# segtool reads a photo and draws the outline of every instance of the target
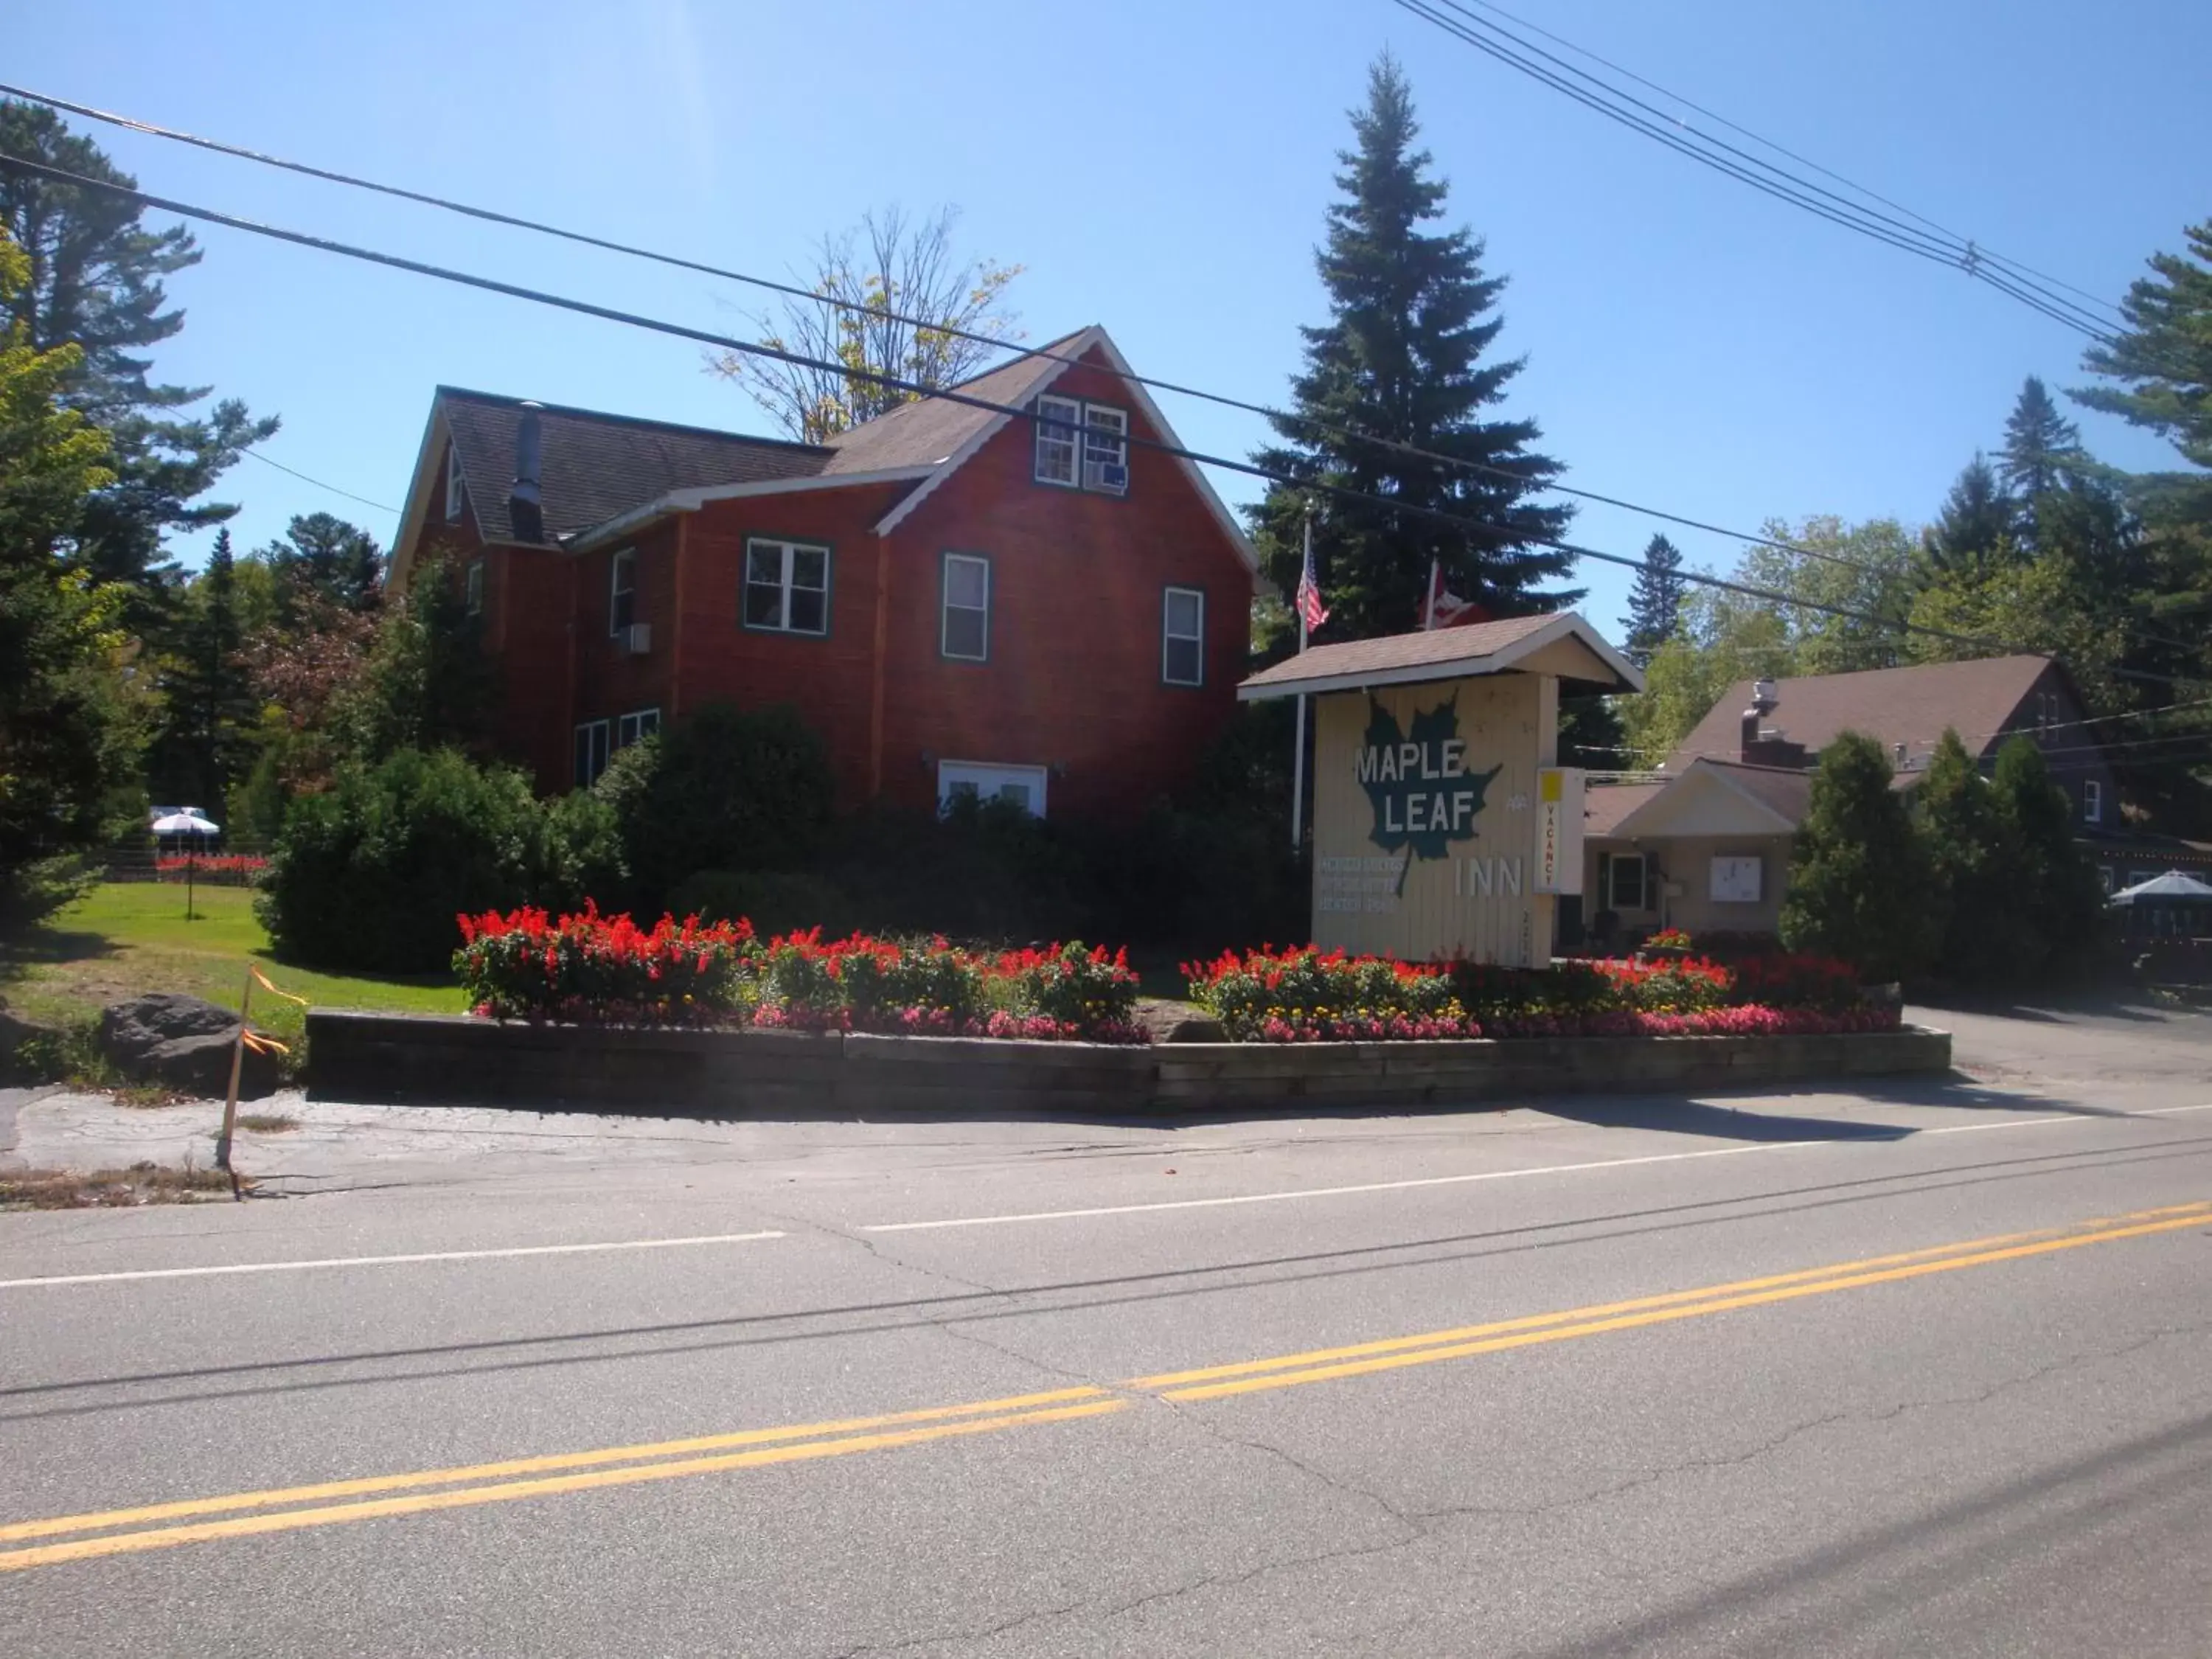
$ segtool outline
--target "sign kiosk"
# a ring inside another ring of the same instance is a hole
[[[1238,698],[1315,697],[1312,936],[1320,946],[1419,961],[1454,957],[1505,965],[1538,965],[1551,958],[1558,897],[1580,894],[1583,864],[1583,774],[1556,766],[1559,683],[1611,691],[1641,691],[1642,674],[1576,614],[1565,612],[1313,647],[1242,684]]]

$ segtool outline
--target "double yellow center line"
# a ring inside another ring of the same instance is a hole
[[[239,1493],[1,1525],[0,1572],[203,1542],[556,1495],[921,1444],[928,1442],[1110,1415],[1148,1400],[1189,1402],[1340,1379],[1678,1321],[2212,1224],[2210,1200],[1620,1301],[1368,1342],[1133,1378],[1114,1387],[1082,1386],[939,1407]]]

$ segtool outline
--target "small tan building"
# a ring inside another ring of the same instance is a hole
[[[1585,794],[1584,877],[1578,931],[1571,918],[1559,942],[1561,948],[1616,943],[1671,927],[1692,932],[1772,933],[1778,927],[1794,836],[1805,814],[1811,780],[1808,771],[1699,758],[1668,781],[1594,786]]]
[[[1243,701],[1302,695],[1314,699],[1313,938],[1320,945],[1419,961],[1454,956],[1519,966],[1548,961],[1553,949],[1559,904],[1582,890],[1582,775],[1557,768],[1558,697],[1562,680],[1615,691],[1641,690],[1641,674],[1575,613],[1560,613],[1316,647],[1246,681],[1237,693]]]

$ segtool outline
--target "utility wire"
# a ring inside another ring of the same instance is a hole
[[[873,319],[927,329],[976,344],[1068,366],[1079,360],[1044,349],[1023,349],[988,334],[915,318],[890,309],[835,298],[803,287],[281,157],[1,82],[0,94],[20,98],[113,125],[240,159],[499,224],[830,306]],[[1512,470],[1329,423],[1316,417],[1133,372],[1125,378],[1137,384],[1429,463],[1525,484],[1526,477]],[[1598,492],[1548,481],[1546,491],[1600,503],[1677,526],[1863,571],[1872,568],[1821,550],[1728,527]]]
[[[2036,278],[2088,301],[2118,319],[2124,319],[2119,307],[2111,301],[2040,270],[2002,255],[1919,212],[1740,124],[1607,58],[1487,0],[1468,0],[1473,4],[1605,68],[1793,161],[1808,167],[1864,197],[1960,243],[1974,247],[1981,258],[2028,277]]]
[[[1394,0],[1402,9],[1614,121],[1752,187],[1905,252],[1962,270],[2051,319],[2109,346],[2114,340],[2106,326],[2078,307],[2027,280],[1992,268],[1971,242],[1956,247],[1888,215],[1868,209],[1724,142],[1690,130],[1676,117],[1604,82],[1446,0]],[[1564,74],[1548,69],[1522,51],[1561,64]],[[1603,96],[1586,90],[1567,76],[1577,77],[1602,89]],[[1647,110],[1655,120],[1634,112]]]
[[[788,350],[258,222],[1,153],[0,167],[251,234],[548,307],[807,368],[838,373],[915,396],[1017,419],[1034,419],[1033,410],[947,387],[934,387],[884,372],[832,363]],[[1610,553],[1316,478],[1303,479],[1253,464],[1200,452],[1132,432],[1123,435],[1127,443],[1187,461],[1436,522],[1492,542],[1539,546],[1632,570],[1644,568],[1643,559]],[[1873,623],[1885,629],[1916,634],[1986,651],[2008,653],[2017,648],[2002,641],[1936,629],[1700,573],[1685,571],[1681,580],[1780,605]],[[2138,674],[2133,677],[2167,682],[2179,677]]]
[[[398,509],[359,495],[316,478],[261,453],[256,449],[249,447],[240,452],[250,458],[332,494],[386,513],[398,514]]]

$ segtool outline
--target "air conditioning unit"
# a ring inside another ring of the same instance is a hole
[[[628,656],[643,656],[649,653],[651,647],[651,628],[649,623],[637,623],[616,631],[615,641],[618,653]]]
[[[1085,471],[1085,488],[1114,493],[1127,493],[1128,480],[1127,464],[1095,461],[1086,461]]]

